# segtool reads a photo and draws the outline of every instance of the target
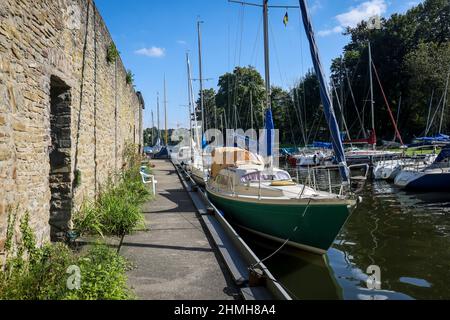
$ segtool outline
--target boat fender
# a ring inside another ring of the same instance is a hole
[[[278,187],[287,186],[295,186],[296,184],[295,182],[291,181],[273,181],[270,186]]]

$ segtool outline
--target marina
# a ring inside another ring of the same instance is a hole
[[[450,2],[446,0],[420,0],[407,3],[383,0],[196,0],[168,5],[163,1],[112,2],[107,0],[65,0],[45,2],[3,0],[0,11],[0,301],[142,300],[150,307],[156,301],[166,301],[166,318],[226,316],[284,316],[287,305],[297,310],[311,301],[450,300]],[[350,307],[346,313],[360,314]]]

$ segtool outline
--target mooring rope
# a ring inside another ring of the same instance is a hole
[[[291,234],[284,242],[280,247],[271,254],[265,258],[254,264],[249,267],[249,270],[252,270],[258,266],[262,263],[268,260],[274,256],[284,248],[289,242],[294,234],[295,233],[298,231],[298,225],[296,225]],[[304,218],[310,206],[312,199],[309,199],[307,206],[305,208],[303,213],[301,217]]]

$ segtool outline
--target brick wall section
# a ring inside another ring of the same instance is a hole
[[[70,88],[71,104],[71,179],[77,169],[81,172],[81,185],[73,191],[73,204],[75,208],[79,207],[84,199],[92,198],[109,174],[121,166],[123,146],[128,142],[142,144],[142,126],[139,122],[142,104],[132,86],[126,84],[126,71],[120,58],[115,63],[109,64],[106,58],[108,45],[113,41],[100,15],[90,0],[0,0],[0,247],[4,241],[6,230],[6,207],[19,205],[21,213],[26,211],[30,213],[32,225],[40,242],[49,240],[50,233],[49,218],[51,193],[49,185],[50,164],[49,155],[52,144],[50,128],[50,97],[51,77],[60,79]],[[80,13],[80,21],[69,14],[74,11]]]

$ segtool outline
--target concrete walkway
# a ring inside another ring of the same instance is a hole
[[[204,231],[191,200],[185,191],[171,162],[164,160],[155,160],[153,172],[158,182],[156,200],[146,204],[143,209],[149,232],[141,232],[125,237],[121,253],[133,263],[134,268],[128,272],[129,282],[139,299],[148,300],[158,299],[175,300],[232,300],[237,291],[229,277],[227,271]]]

